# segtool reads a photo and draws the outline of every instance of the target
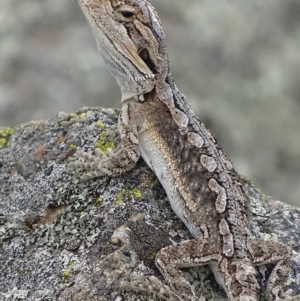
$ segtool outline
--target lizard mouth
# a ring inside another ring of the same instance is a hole
[[[156,71],[155,65],[151,59],[150,60],[150,56],[148,50],[146,48],[142,48],[139,52],[139,56],[144,62],[147,66],[152,72],[153,74],[157,74],[157,69]]]

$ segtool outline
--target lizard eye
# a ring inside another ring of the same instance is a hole
[[[136,12],[135,8],[129,5],[123,4],[124,5],[120,5],[117,9],[118,13],[120,13],[125,19],[129,19],[134,16],[135,12]]]
[[[122,16],[126,18],[130,18],[135,14],[131,11],[121,11]]]

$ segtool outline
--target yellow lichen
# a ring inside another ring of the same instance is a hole
[[[16,130],[10,127],[6,128],[2,128],[2,130],[0,127],[0,148],[9,146],[9,143],[10,137],[15,131]]]
[[[152,252],[154,253],[150,254],[150,259],[153,260],[155,259],[157,253],[156,252]]]
[[[142,196],[142,192],[141,191],[137,189],[133,189],[130,193],[131,193],[131,195],[137,198],[141,198]]]
[[[100,134],[102,135],[99,136],[99,140],[95,143],[95,147],[99,148],[104,154],[108,154],[107,153],[109,149],[114,149],[115,147],[115,143],[111,140],[109,139],[110,135],[110,131],[106,131]]]
[[[98,122],[96,123],[99,127],[104,128],[106,127],[104,126],[106,126],[104,122],[100,121],[96,121]]]
[[[7,140],[3,138],[0,138],[0,148],[6,146],[7,146]]]
[[[87,114],[87,113],[84,112],[79,115],[81,118],[85,118]]]
[[[69,267],[65,270],[62,272],[64,280],[64,282],[67,282],[65,283],[69,282],[69,278],[74,269],[75,265],[75,263],[70,263]]]
[[[118,206],[122,204],[123,204],[124,198],[129,197],[133,197],[138,198],[138,199],[142,197],[142,192],[139,190],[135,188],[131,190],[123,189],[119,192],[117,196],[116,205]]]
[[[116,203],[117,207],[118,206],[122,204],[123,202],[124,197],[126,193],[126,191],[127,190],[123,189],[118,193]]]

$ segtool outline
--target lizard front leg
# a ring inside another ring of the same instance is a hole
[[[95,155],[91,155],[81,151],[77,151],[78,157],[84,159],[83,162],[78,160],[68,164],[68,169],[80,169],[88,172],[81,177],[82,180],[86,180],[107,175],[114,175],[121,174],[133,168],[140,157],[140,153],[138,145],[137,132],[136,124],[133,123],[128,116],[129,104],[124,104],[120,113],[118,126],[121,138],[121,142],[117,149],[113,151],[109,151],[107,155],[102,152],[98,149],[95,150]]]

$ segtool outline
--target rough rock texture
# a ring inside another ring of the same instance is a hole
[[[30,301],[59,300],[150,300],[150,296],[140,296],[129,292],[123,293],[114,289],[118,281],[137,273],[160,275],[154,265],[154,258],[157,251],[168,244],[191,238],[185,227],[172,212],[163,189],[150,169],[140,160],[133,170],[122,176],[114,178],[105,177],[82,183],[77,172],[66,170],[66,164],[72,157],[77,148],[92,152],[98,146],[104,152],[111,148],[117,147],[119,140],[117,129],[117,109],[85,108],[75,114],[58,113],[56,117],[46,121],[36,121],[0,130],[0,300],[26,300]],[[293,247],[293,267],[288,284],[294,294],[300,293],[300,250],[299,246],[300,234],[300,210],[266,196],[249,184],[248,193],[251,199],[253,210],[252,232],[254,236],[264,239],[272,239],[281,241]],[[207,267],[186,269],[185,273],[199,295],[211,300],[225,300],[226,296],[220,289]],[[260,267],[259,282],[264,285],[272,268]]]
[[[267,193],[299,206],[300,181],[300,87],[299,83],[300,73],[300,0],[294,0],[190,0],[186,1],[166,0],[151,0],[160,15],[166,35],[172,70],[178,87],[201,118],[212,129],[218,140],[235,165],[238,171],[254,180]],[[84,106],[120,107],[120,92],[115,81],[110,75],[98,53],[92,32],[80,9],[76,0],[0,0],[0,126],[13,126],[25,121],[51,117],[58,111],[76,111]]]

